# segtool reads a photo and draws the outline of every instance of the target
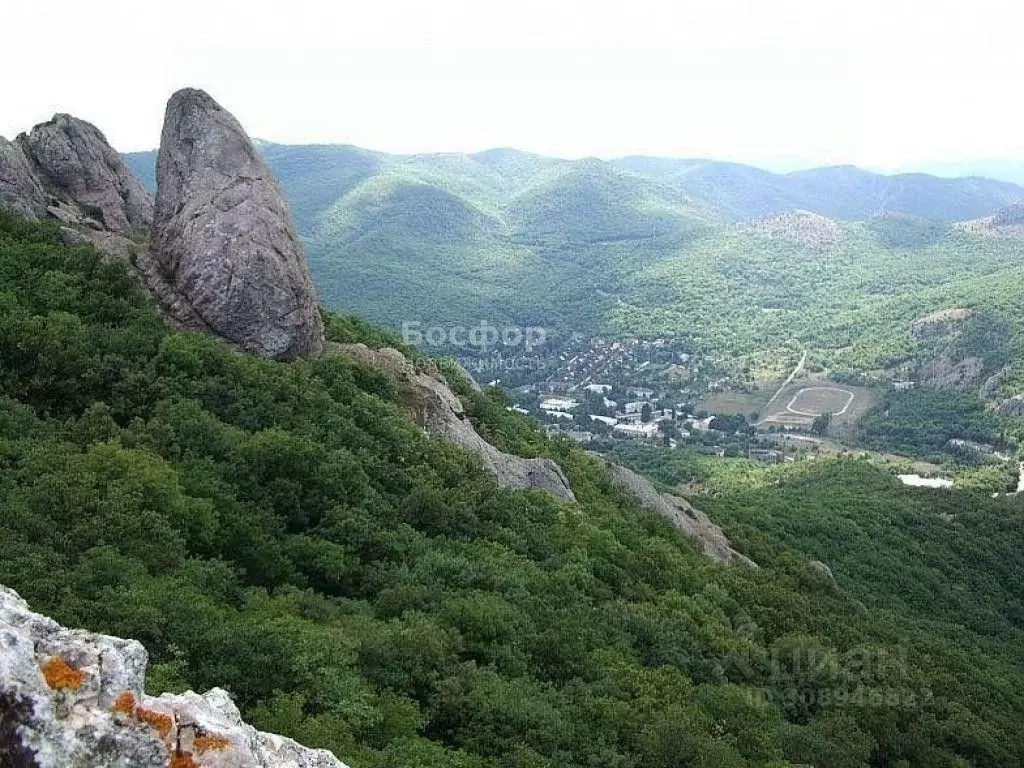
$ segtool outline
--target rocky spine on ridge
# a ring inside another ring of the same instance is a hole
[[[650,480],[627,468],[609,461],[599,454],[591,453],[596,458],[603,461],[614,482],[628,490],[640,507],[656,513],[678,528],[700,541],[704,555],[717,562],[728,565],[741,565],[757,568],[757,563],[734,549],[722,529],[705,514],[680,497],[658,491]]]
[[[142,186],[127,167],[120,155],[110,146],[102,132],[89,123],[66,114],[57,114],[48,122],[37,125],[29,133],[18,136],[16,143],[30,164],[38,184],[52,198],[46,207],[52,215],[69,223],[91,220],[97,228],[123,236],[147,232],[152,223],[153,209],[152,202]],[[77,214],[60,213],[59,203],[72,204],[80,210]]]
[[[157,194],[152,235],[157,261],[165,279],[188,304],[207,329],[251,353],[279,360],[321,353],[323,346],[323,328],[315,293],[296,232],[279,186],[238,121],[202,90],[186,89],[174,93],[168,102],[157,163]]]
[[[361,362],[385,373],[399,386],[404,405],[410,417],[433,437],[463,448],[478,456],[486,470],[493,474],[501,487],[521,490],[532,489],[545,490],[557,498],[570,501],[576,498],[565,475],[553,460],[545,458],[525,458],[503,452],[483,439],[467,418],[461,403],[432,363],[419,372],[400,351],[392,348],[372,349],[363,344],[331,345]]]

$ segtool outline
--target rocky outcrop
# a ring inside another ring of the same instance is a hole
[[[1001,415],[1017,417],[1018,416],[1024,416],[1024,394],[1016,394],[999,405],[998,411]]]
[[[209,330],[249,352],[269,358],[287,359],[320,353],[323,346],[323,329],[315,294],[295,229],[278,185],[244,130],[234,117],[203,91],[187,89],[175,93],[168,102],[157,164],[157,193],[152,240],[162,277],[203,324],[198,330]]]
[[[842,231],[837,222],[821,215],[801,210],[796,210],[774,216],[758,219],[739,226],[743,229],[767,235],[771,237],[787,241],[806,249],[814,251],[826,251],[834,248],[842,240]]]
[[[971,309],[955,307],[930,314],[913,322],[910,328],[910,336],[912,340],[919,341],[924,339],[940,337],[955,337],[959,336],[963,322],[970,318],[974,313]]]
[[[148,232],[152,222],[153,212],[152,202],[140,183],[129,170],[120,155],[109,144],[104,136],[94,125],[65,114],[57,114],[48,122],[36,126],[28,133],[17,137],[17,143],[29,162],[40,185],[53,200],[49,206],[53,215],[65,220],[68,216],[95,221],[100,229],[125,236]],[[79,208],[78,213],[61,213],[61,203]]]
[[[169,765],[184,768],[347,768],[328,751],[307,749],[289,739],[258,731],[244,723],[226,691],[216,688],[202,695],[190,692],[152,697],[142,693],[148,655],[139,642],[63,628],[51,619],[33,612],[14,591],[0,587],[0,765],[14,768],[164,768]]]
[[[681,497],[659,492],[648,479],[625,467],[605,460],[605,465],[615,482],[628,490],[642,508],[656,513],[678,528],[699,540],[705,555],[718,563],[758,567],[754,561],[732,548],[730,542],[721,529],[708,518],[706,514],[696,509]],[[591,454],[599,458],[599,454]]]
[[[46,216],[47,200],[43,190],[33,173],[29,162],[19,146],[0,137],[0,207],[5,207],[26,218],[36,220]]]
[[[974,386],[982,375],[984,368],[984,361],[980,358],[972,356],[956,363],[947,357],[943,357],[928,363],[922,367],[919,376],[919,382],[921,386],[932,389],[961,391]]]
[[[574,501],[574,495],[564,474],[557,464],[550,459],[536,458],[528,459],[502,452],[481,437],[467,418],[461,403],[431,363],[419,372],[402,353],[392,348],[372,349],[362,344],[332,346],[336,349],[387,374],[399,387],[403,403],[412,418],[434,437],[459,446],[477,455],[485,468],[495,476],[502,487],[517,489],[538,489],[547,491],[557,498]]]

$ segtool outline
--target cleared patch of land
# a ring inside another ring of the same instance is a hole
[[[808,429],[816,417],[827,412],[832,415],[832,425],[840,427],[855,423],[875,402],[876,394],[870,388],[843,385],[820,379],[803,379],[790,382],[769,405],[766,409],[760,424],[764,426],[771,426]]]
[[[774,390],[774,385],[766,384],[761,390],[749,393],[731,391],[712,394],[696,402],[696,408],[709,413],[729,415],[740,414],[748,416],[752,413],[756,412],[760,413],[762,409]]]
[[[829,413],[833,416],[839,416],[846,412],[857,396],[848,389],[837,387],[814,386],[799,389],[786,405],[786,410],[795,414],[813,417],[825,413]]]

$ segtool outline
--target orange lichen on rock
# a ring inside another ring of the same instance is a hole
[[[224,737],[212,734],[196,736],[193,742],[193,746],[196,751],[202,751],[221,750],[225,749],[231,745],[231,741]]]
[[[131,715],[135,713],[136,704],[134,696],[131,691],[125,691],[117,697],[111,711],[125,713]]]
[[[86,674],[57,657],[53,657],[42,665],[41,670],[49,687],[53,689],[68,689],[77,692],[86,678]]]
[[[171,716],[157,711],[139,707],[135,710],[135,714],[138,719],[148,724],[158,732],[162,738],[166,738],[171,732],[173,725],[173,721]]]
[[[186,751],[182,751],[171,756],[169,768],[202,768],[192,758],[192,754]]]

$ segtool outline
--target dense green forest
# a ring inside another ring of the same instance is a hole
[[[407,416],[389,379],[338,354],[286,364],[238,355],[213,338],[169,331],[128,269],[87,247],[61,245],[56,225],[27,223],[0,213],[0,582],[62,623],[139,639],[150,652],[152,689],[226,686],[255,725],[331,749],[355,768],[395,766],[655,768],[814,765],[835,768],[1014,766],[1024,765],[1024,644],[1021,637],[1024,512],[1019,501],[964,493],[921,494],[901,489],[888,474],[863,461],[820,461],[789,470],[759,470],[743,462],[648,467],[668,486],[698,474],[708,489],[699,501],[762,568],[724,568],[699,555],[693,540],[633,503],[595,459],[553,440],[507,409],[503,395],[455,383],[481,433],[507,451],[553,457],[567,472],[579,502],[564,504],[541,492],[503,491],[468,453],[428,438]],[[394,339],[351,318],[327,316],[332,340],[382,345]],[[808,564],[819,557],[834,568],[834,580]]]

